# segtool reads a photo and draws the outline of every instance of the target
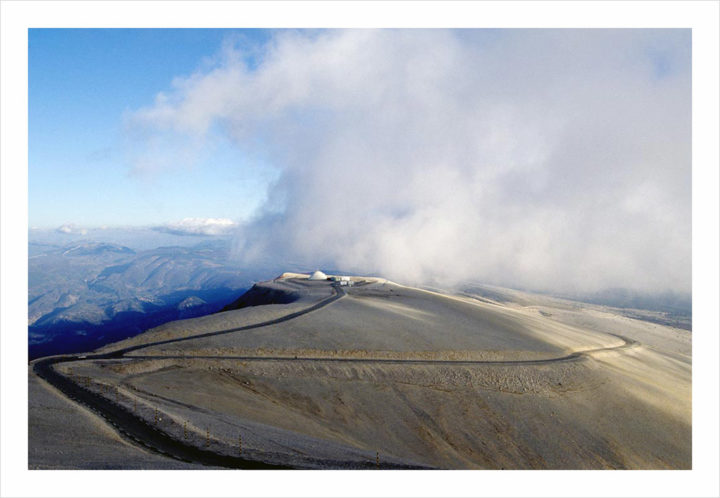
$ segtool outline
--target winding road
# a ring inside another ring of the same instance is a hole
[[[527,360],[447,360],[319,357],[255,356],[126,355],[131,352],[153,346],[169,344],[194,339],[210,337],[259,328],[282,323],[323,308],[343,297],[347,293],[339,285],[333,284],[333,295],[305,309],[274,319],[246,326],[132,346],[107,353],[57,356],[35,360],[32,371],[71,399],[85,406],[107,421],[125,438],[147,449],[182,461],[217,467],[248,469],[281,469],[290,468],[202,449],[174,438],[123,406],[81,385],[70,378],[58,373],[53,367],[58,364],[89,360],[101,360],[125,358],[140,359],[214,359],[248,361],[368,363],[373,364],[419,364],[472,366],[477,365],[538,365],[581,360],[595,353],[626,349],[638,345],[636,341],[617,334],[610,334],[622,340],[623,345],[575,352],[558,358]],[[382,468],[411,468],[406,466],[383,463]]]
[[[220,335],[269,326],[287,321],[317,310],[332,303],[345,295],[345,291],[339,286],[333,284],[333,295],[305,309],[271,320],[237,328],[228,329],[187,337],[132,346],[107,353],[83,355],[65,355],[36,360],[32,370],[40,377],[73,400],[84,405],[104,419],[122,435],[148,449],[182,461],[222,467],[249,469],[282,469],[287,467],[278,466],[234,456],[222,455],[187,444],[174,438],[150,424],[124,407],[84,387],[56,371],[54,365],[78,361],[114,359],[123,357],[126,353],[151,346],[162,345],[186,340]]]

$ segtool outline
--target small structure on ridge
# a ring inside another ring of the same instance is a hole
[[[326,274],[319,270],[316,270],[309,278],[309,280],[327,280],[328,278]]]

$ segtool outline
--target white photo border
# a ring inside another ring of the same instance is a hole
[[[68,1],[1,2],[1,92],[1,249],[0,378],[1,411],[0,492],[3,496],[539,496],[711,496],[719,495],[718,419],[718,334],[718,268],[719,186],[718,123],[718,29],[719,3],[712,1],[515,2],[471,1],[449,2],[400,1],[396,2],[278,2],[110,1],[104,2]],[[38,27],[127,27],[280,28],[369,27],[632,28],[693,28],[693,471],[390,471],[369,473],[357,471],[123,471],[28,471],[27,466],[27,143],[27,29]]]

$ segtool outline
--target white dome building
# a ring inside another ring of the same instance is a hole
[[[327,275],[321,271],[317,269],[309,278],[309,280],[327,280]]]

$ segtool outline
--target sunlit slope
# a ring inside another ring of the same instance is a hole
[[[337,287],[327,281],[310,282],[296,275],[262,283],[240,300],[257,304],[201,318],[171,323],[108,349],[144,344],[149,346],[126,351],[122,357],[88,359],[56,367],[65,374],[90,380],[90,389],[113,399],[176,439],[223,454],[236,455],[241,441],[244,458],[302,468],[366,468],[377,464],[433,468],[548,469],[686,469],[691,468],[691,337],[688,331],[627,318],[605,308],[522,293],[517,300],[451,295],[406,287],[381,279],[358,279],[353,287]],[[285,304],[262,304],[258,296],[272,296]],[[221,333],[192,339],[192,335]]]
[[[349,288],[345,297],[323,308],[280,324],[234,333],[160,345],[143,349],[141,354],[207,354],[222,355],[245,354],[252,351],[268,354],[292,351],[329,355],[353,355],[406,358],[527,359],[551,358],[573,351],[620,345],[622,340],[611,335],[581,329],[549,320],[536,314],[504,308],[498,305],[469,301],[382,281]],[[203,326],[216,330],[226,328],[232,316],[222,314],[204,318]],[[274,317],[279,307],[263,306],[248,312],[257,320]],[[328,283],[315,283],[313,291],[322,296],[321,289],[330,287]],[[179,333],[187,326],[182,322],[174,325]],[[289,281],[288,285],[299,285],[297,281]]]

